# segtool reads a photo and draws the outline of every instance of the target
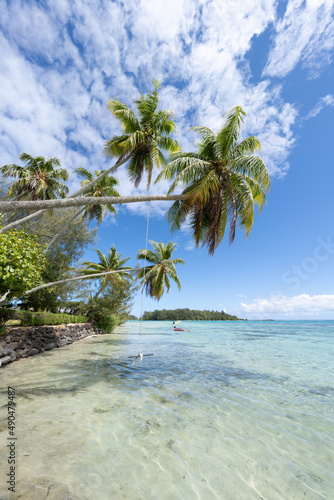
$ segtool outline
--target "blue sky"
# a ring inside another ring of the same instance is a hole
[[[206,249],[195,249],[187,228],[171,235],[164,217],[166,202],[151,204],[149,239],[167,242],[172,239],[179,244],[175,256],[185,259],[186,265],[179,268],[182,291],[174,287],[157,303],[147,298],[144,303],[144,310],[181,307],[227,311],[248,319],[334,319],[334,295],[333,282],[334,260],[333,195],[334,178],[333,159],[334,78],[332,57],[334,44],[333,0],[248,1],[238,0],[185,0],[99,1],[59,0],[53,3],[25,1],[1,1],[0,68],[1,164],[17,162],[21,152],[48,157],[58,156],[70,173],[79,166],[94,170],[110,167],[112,162],[103,155],[104,142],[121,129],[106,107],[109,98],[117,98],[131,106],[138,94],[151,90],[151,79],[161,81],[161,108],[174,109],[178,130],[177,138],[185,151],[193,151],[195,138],[189,127],[202,124],[216,130],[221,126],[223,113],[235,105],[242,105],[247,114],[241,136],[256,135],[262,144],[261,154],[271,174],[271,189],[267,205],[256,219],[250,235],[246,240],[240,231],[231,247],[224,240],[213,257],[209,257]],[[99,248],[106,253],[112,244],[135,265],[136,252],[145,246],[146,204],[119,208],[117,222],[109,216],[99,229]],[[119,190],[124,196],[134,192],[124,169],[118,172]],[[152,185],[151,194],[166,193],[167,184]],[[78,180],[72,172],[69,186],[72,191],[78,187]],[[132,313],[139,315],[140,299],[138,295]],[[95,252],[91,249],[84,258],[93,260]],[[144,182],[136,194],[146,193]]]

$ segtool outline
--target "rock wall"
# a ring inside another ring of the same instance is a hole
[[[91,335],[96,335],[106,333],[102,330],[97,328],[93,325],[89,323],[73,324],[53,326],[25,327],[20,327],[8,329],[6,333],[0,336],[0,367],[6,364],[21,358],[25,358],[42,352],[73,343],[74,341],[79,340]]]

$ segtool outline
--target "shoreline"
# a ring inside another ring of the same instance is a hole
[[[20,359],[22,359],[42,353],[46,351],[72,344],[72,343],[89,337],[103,335],[107,333],[90,323],[71,323],[66,324],[48,326],[14,327],[4,333],[0,338],[0,368]]]

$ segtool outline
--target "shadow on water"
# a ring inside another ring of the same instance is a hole
[[[76,394],[80,391],[82,391],[82,388],[77,386],[70,386],[66,388],[61,388],[54,385],[49,386],[35,387],[31,387],[23,388],[23,387],[16,389],[16,397],[21,399],[32,400],[36,396],[47,396],[56,394],[61,395],[67,394],[69,393]],[[7,389],[5,390],[0,390],[0,395],[7,395]],[[1,407],[7,406],[6,404]]]
[[[138,361],[133,366],[132,359],[114,359],[108,355],[92,351],[90,355],[98,356],[99,359],[85,358],[57,366],[56,371],[48,374],[50,378],[56,381],[57,385],[33,386],[17,385],[16,393],[18,398],[30,400],[36,397],[45,397],[54,395],[60,397],[70,394],[74,396],[101,382],[112,388],[129,391],[135,391],[145,387],[160,388],[174,382],[181,384],[196,381],[203,384],[211,384],[225,386],[233,385],[242,381],[248,381],[252,383],[270,378],[268,375],[248,371],[231,366],[214,364],[212,359],[209,365],[202,361],[200,362],[196,359],[189,359],[180,366],[176,360],[175,364],[170,361],[159,356],[155,359],[151,358],[147,361],[142,362]],[[7,391],[1,390],[0,394],[6,395]]]
[[[50,366],[41,379],[34,383],[26,380],[21,384],[16,385],[18,396],[28,400],[35,397],[56,396],[61,397],[69,394],[73,396],[92,387],[97,384],[102,383],[119,390],[134,391],[144,387],[159,388],[174,382],[185,385],[194,382],[202,386],[221,387],[240,385],[244,383],[252,385],[268,381],[278,384],[284,383],[289,377],[275,377],[269,374],[241,368],[237,366],[232,362],[223,358],[221,354],[211,352],[207,353],[199,352],[195,345],[188,345],[177,339],[172,343],[159,340],[159,345],[153,345],[154,356],[145,358],[142,362],[138,360],[133,366],[133,359],[128,357],[128,350],[124,351],[121,347],[129,345],[127,340],[118,336],[114,338],[93,339],[89,344],[94,350],[85,353],[78,359],[69,359],[56,365]],[[118,355],[101,352],[99,346],[119,347],[123,354],[116,357]],[[53,353],[49,352],[42,355],[52,357]],[[2,390],[0,394],[7,393]]]
[[[195,382],[201,384],[227,386],[239,384],[243,382],[255,384],[265,380],[273,379],[270,375],[242,369],[229,364],[222,363],[214,354],[204,358],[176,356],[174,360],[169,357],[164,357],[159,355],[138,361],[133,365],[133,359],[123,358],[116,359],[108,355],[93,351],[89,353],[95,358],[87,357],[58,366],[56,372],[49,375],[62,386],[67,388],[58,389],[53,386],[44,389],[52,394],[59,392],[59,396],[72,392],[74,396],[78,391],[82,391],[102,382],[111,388],[128,391],[136,391],[144,387],[160,388],[174,382],[185,385],[189,382]],[[44,388],[36,388],[36,390],[29,389],[25,394],[37,396],[43,395]],[[276,383],[283,383],[283,380],[274,379]]]

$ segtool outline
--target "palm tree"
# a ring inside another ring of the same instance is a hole
[[[156,181],[163,179],[174,179],[169,190],[168,194],[172,193],[180,183],[186,186],[182,193],[187,196],[186,199],[174,202],[167,214],[167,218],[172,224],[172,230],[179,228],[188,219],[197,247],[201,242],[208,245],[209,254],[213,255],[215,250],[222,240],[227,225],[229,222],[229,240],[231,245],[235,237],[236,224],[245,229],[247,237],[253,225],[254,211],[254,206],[258,205],[260,212],[266,200],[266,192],[270,187],[269,175],[266,166],[261,158],[253,154],[256,149],[260,149],[260,143],[254,136],[246,138],[238,144],[241,123],[246,113],[238,106],[225,113],[223,126],[217,134],[205,127],[194,127],[195,131],[200,134],[202,140],[198,145],[198,153],[177,153],[172,156],[172,161],[162,170]]]
[[[158,90],[160,86],[157,81],[153,81],[154,89],[151,93],[140,96],[135,102],[137,109],[139,118],[137,118],[133,110],[115,98],[109,101],[108,108],[117,119],[121,122],[124,134],[114,136],[106,143],[105,150],[106,154],[110,156],[120,156],[120,159],[130,154],[131,157],[127,167],[130,179],[134,182],[135,187],[138,187],[142,178],[144,171],[147,172],[148,181],[147,188],[149,188],[151,181],[153,167],[155,165],[159,168],[166,165],[166,160],[163,155],[161,149],[170,152],[175,152],[180,150],[178,142],[169,136],[175,129],[175,124],[172,119],[173,111],[158,110],[159,99],[158,96]]]
[[[100,250],[96,249],[99,259],[99,263],[87,262],[82,263],[87,267],[80,270],[83,274],[88,276],[98,273],[106,273],[112,271],[118,271],[117,273],[111,274],[107,274],[99,278],[101,283],[97,296],[110,284],[124,282],[132,279],[131,273],[127,272],[133,268],[124,265],[129,259],[129,257],[121,259],[122,256],[116,250],[115,246],[112,245],[107,256],[103,254]]]
[[[68,181],[68,173],[65,168],[55,168],[60,166],[60,160],[56,158],[51,158],[47,160],[43,156],[33,157],[26,153],[22,153],[19,158],[27,164],[25,166],[10,164],[2,166],[0,170],[4,177],[13,177],[19,179],[10,186],[7,196],[16,198],[15,200],[25,199],[36,200],[48,200],[58,198],[56,197],[64,198],[68,192],[68,188],[61,181]]]
[[[170,287],[170,283],[169,278],[173,279],[180,290],[182,288],[175,269],[175,264],[185,264],[183,260],[178,258],[171,259],[172,254],[178,245],[176,243],[172,242],[165,244],[161,242],[160,243],[150,240],[150,243],[153,247],[154,251],[141,249],[136,258],[149,262],[152,265],[146,266],[138,273],[138,279],[142,279],[143,289],[145,289],[147,295],[158,301],[160,300],[164,292],[165,287],[168,294]]]
[[[111,176],[104,177],[87,191],[85,192],[84,196],[100,197],[111,196],[120,196],[115,187],[118,183],[118,180]],[[93,218],[96,220],[98,225],[102,223],[103,216],[110,212],[116,216],[116,211],[112,204],[106,205],[85,206],[83,218],[87,218],[90,222]],[[73,171],[84,179],[81,183],[82,188],[83,187],[94,180],[94,176],[91,172],[84,168],[78,168]],[[106,171],[104,169],[99,171],[95,171],[95,176],[98,177]]]

